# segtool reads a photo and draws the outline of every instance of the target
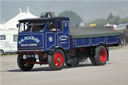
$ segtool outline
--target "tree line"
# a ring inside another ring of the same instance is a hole
[[[124,23],[128,23],[128,17],[124,18],[122,18],[119,16],[112,15],[114,14],[111,12],[110,13],[107,18],[98,18],[93,21],[86,23],[89,24],[96,24],[96,26],[102,26],[108,23],[111,24],[116,24],[116,25]],[[81,22],[85,21],[78,15],[80,14],[74,13],[76,12],[69,10],[67,10],[63,12],[58,15],[58,16],[62,16],[69,17],[70,21],[70,25],[79,25]]]
[[[107,19],[102,18],[98,19],[96,19],[93,21],[89,23],[93,23],[97,25],[98,26],[102,26],[108,23],[112,24],[116,24],[116,25],[124,23],[128,23],[128,17],[124,18],[122,18],[118,16],[114,16],[112,13],[112,11],[107,18]]]

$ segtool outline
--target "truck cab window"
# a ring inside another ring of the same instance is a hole
[[[38,23],[32,22],[27,22],[23,24],[22,22],[20,25],[20,32],[43,32],[45,24],[44,22],[36,22]]]
[[[60,31],[61,29],[61,21],[58,21],[57,24],[57,31]]]
[[[38,23],[32,23],[31,27],[31,31],[34,32],[40,32],[41,28],[39,24],[38,26]]]
[[[47,25],[47,31],[56,31],[56,30],[54,22],[48,22]]]
[[[24,23],[20,23],[19,28],[19,32],[23,32],[25,30]]]

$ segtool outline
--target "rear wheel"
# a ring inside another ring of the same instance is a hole
[[[35,59],[33,58],[23,59],[23,54],[19,54],[17,58],[17,63],[19,67],[22,71],[29,71],[33,68],[34,64],[30,64],[25,62],[26,60],[29,61],[35,61]]]
[[[54,51],[53,55],[49,55],[48,57],[48,61],[49,65],[52,70],[59,70],[63,68],[65,60],[65,56],[63,51],[60,49],[58,49]]]
[[[95,52],[95,56],[90,57],[90,59],[93,65],[105,65],[107,61],[108,57],[107,47],[106,49],[104,46],[100,46],[96,48]]]

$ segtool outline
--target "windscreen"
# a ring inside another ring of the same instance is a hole
[[[22,22],[24,23],[20,23],[19,26],[19,32],[43,32],[45,24],[45,22]]]

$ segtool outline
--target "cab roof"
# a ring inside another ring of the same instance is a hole
[[[41,18],[33,18],[23,19],[19,20],[20,24],[22,22],[37,22],[50,21],[63,20],[69,21],[69,18],[67,17],[52,17],[50,18],[45,17]]]

